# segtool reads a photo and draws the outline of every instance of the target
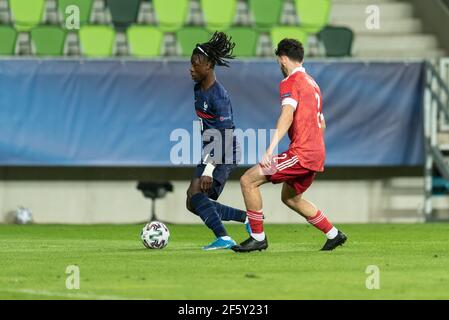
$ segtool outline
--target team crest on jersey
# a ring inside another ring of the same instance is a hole
[[[204,102],[203,107],[203,111],[207,111],[208,107],[208,106],[207,102]]]

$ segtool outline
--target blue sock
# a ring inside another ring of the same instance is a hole
[[[231,207],[221,204],[217,202],[214,202],[217,211],[222,221],[230,221],[245,222],[246,216],[246,212],[242,210]]]
[[[203,221],[214,233],[217,238],[228,235],[221,220],[213,201],[208,198],[205,194],[201,193],[197,193],[191,197],[191,203],[192,207],[196,213]]]

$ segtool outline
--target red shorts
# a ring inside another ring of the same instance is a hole
[[[289,150],[285,152],[273,157],[273,162],[271,168],[267,170],[262,168],[262,170],[269,181],[275,184],[284,182],[291,186],[295,190],[297,194],[302,194],[309,188],[315,178],[316,172],[302,167],[296,154]]]

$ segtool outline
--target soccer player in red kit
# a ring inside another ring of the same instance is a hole
[[[276,132],[261,162],[247,171],[240,180],[248,217],[251,229],[251,236],[239,245],[233,246],[232,249],[237,252],[248,252],[256,250],[265,250],[269,245],[263,229],[263,216],[262,201],[259,187],[266,182],[283,183],[282,194],[281,198],[284,204],[302,216],[311,224],[326,235],[327,240],[321,250],[332,250],[346,241],[346,235],[334,227],[328,220],[325,215],[310,202],[304,199],[302,195],[311,185],[317,172],[324,171],[325,153],[324,134],[325,124],[322,108],[322,99],[320,89],[311,76],[307,74],[302,66],[304,55],[303,45],[295,39],[283,39],[279,43],[275,52],[283,74],[285,78],[280,85],[281,114],[276,125]],[[273,152],[280,141],[287,132],[291,141],[288,150],[273,157]]]

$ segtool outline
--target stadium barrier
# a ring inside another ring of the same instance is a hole
[[[447,186],[445,186],[449,180],[449,166],[447,160],[449,152],[448,136],[449,130],[449,87],[446,82],[447,78],[447,70],[448,60],[442,60],[440,64],[440,73],[430,62],[426,62],[425,81],[424,120],[425,150],[425,165],[424,176],[425,180],[424,203],[424,212],[426,219],[430,221],[442,219],[438,216],[433,197],[447,194]],[[443,193],[436,189],[446,189]]]
[[[0,165],[7,166],[27,165],[40,166],[154,166],[195,165],[199,160],[191,156],[186,164],[172,161],[173,149],[180,141],[176,133],[180,130],[190,136],[187,148],[191,155],[196,144],[193,105],[193,84],[188,74],[189,60],[168,60],[149,61],[127,60],[71,60],[8,59],[0,61],[0,86],[2,90],[0,101]],[[414,166],[423,164],[424,155],[423,134],[423,115],[424,65],[422,61],[411,62],[347,61],[334,62],[327,61],[308,61],[304,66],[322,88],[326,122],[327,166]],[[244,132],[262,130],[268,132],[274,127],[279,111],[278,85],[282,77],[276,62],[260,61],[235,61],[230,69],[217,68],[218,78],[231,94],[236,126]],[[258,157],[250,157],[254,150],[244,147],[244,165],[255,163]],[[285,138],[278,151],[288,148]],[[266,145],[258,143],[260,155]]]

